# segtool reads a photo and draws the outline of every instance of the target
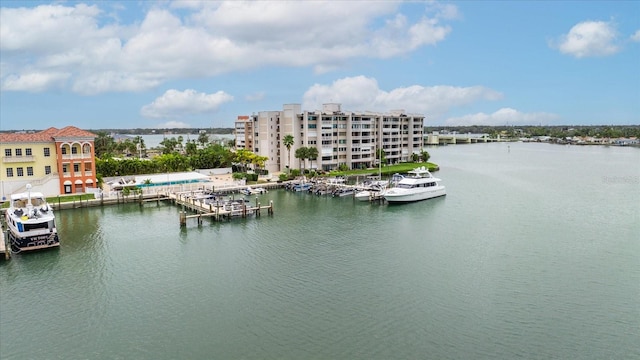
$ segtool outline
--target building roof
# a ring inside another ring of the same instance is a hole
[[[20,142],[50,142],[55,141],[55,138],[69,138],[80,137],[87,138],[87,137],[94,138],[97,136],[93,133],[73,126],[68,126],[61,129],[59,129],[52,127],[42,131],[31,133],[18,132],[14,133],[0,133],[0,142],[9,142],[13,143]]]

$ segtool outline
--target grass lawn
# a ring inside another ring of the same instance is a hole
[[[382,177],[387,177],[397,173],[403,174],[418,167],[424,166],[430,171],[434,171],[438,170],[438,165],[433,163],[427,162],[416,163],[412,162],[403,163],[385,166],[382,167],[381,171]],[[328,176],[344,176],[367,175],[378,175],[379,169],[377,168],[372,168],[368,169],[360,170],[336,171],[331,171]]]

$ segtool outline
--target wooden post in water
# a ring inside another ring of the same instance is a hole
[[[270,201],[269,212],[268,210],[269,215],[273,215],[273,201],[272,200]]]
[[[182,210],[184,211],[180,211],[180,226],[182,227],[186,226],[186,211]]]

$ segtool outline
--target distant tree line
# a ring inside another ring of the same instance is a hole
[[[577,125],[573,126],[565,125],[560,126],[550,125],[546,126],[540,125],[536,126],[530,125],[516,126],[489,126],[474,125],[470,126],[445,126],[437,127],[435,126],[425,127],[425,133],[430,133],[434,131],[446,131],[462,133],[486,133],[493,137],[499,134],[509,136],[530,136],[548,136],[558,138],[578,136],[588,136],[604,138],[635,137],[640,138],[640,125]]]
[[[121,142],[117,142],[105,132],[98,132],[95,142],[96,158],[96,172],[99,178],[140,174],[147,174],[190,171],[197,169],[224,168],[231,167],[240,172],[247,172],[251,167],[259,173],[264,166],[267,157],[257,155],[246,149],[235,151],[222,145],[209,143],[206,134],[201,134],[197,144],[195,140],[182,144],[182,137],[164,139],[158,149],[159,155],[151,157],[146,157],[147,151],[140,136],[133,139],[126,139]],[[135,156],[125,156],[128,154],[135,154]]]
[[[111,133],[115,133],[127,135],[150,135],[166,133],[177,134],[196,134],[194,135],[200,134],[202,129],[208,134],[224,135],[225,134],[233,134],[234,128],[201,128],[197,129],[191,128],[179,128],[163,129],[139,128],[132,129],[96,129],[88,130],[96,134],[100,132]]]

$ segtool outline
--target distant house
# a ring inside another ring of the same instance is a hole
[[[21,132],[0,134],[0,180],[1,184],[0,189],[1,195],[4,199],[13,193],[25,191],[27,184],[31,184],[34,191],[42,192],[46,196],[53,196],[63,194],[83,193],[89,188],[95,188],[97,184],[95,169],[95,149],[94,142],[96,135],[90,132],[71,126],[61,129],[51,128],[38,132],[27,133]]]

